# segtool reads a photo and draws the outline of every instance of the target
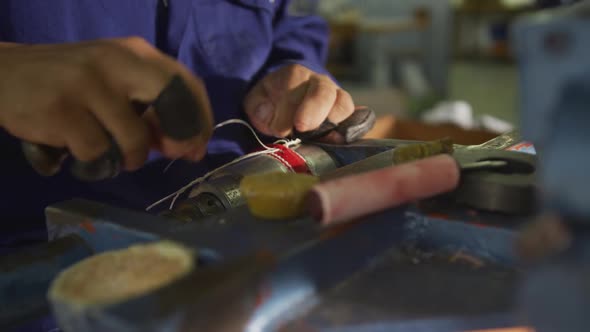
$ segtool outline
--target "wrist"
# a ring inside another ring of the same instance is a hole
[[[294,65],[300,65],[318,74],[327,75],[329,76],[330,74],[322,64],[313,61],[305,60],[281,60],[266,67],[265,72],[265,76],[282,68],[287,66]]]

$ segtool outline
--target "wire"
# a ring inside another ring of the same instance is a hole
[[[264,150],[247,154],[237,158],[232,161],[221,166],[192,181],[178,190],[168,195],[153,203],[146,208],[147,212],[159,205],[171,199],[172,199],[169,209],[171,210],[180,196],[189,189],[196,185],[201,183],[216,173],[240,162],[260,155],[271,154],[276,157],[278,157],[275,153],[280,152],[280,149],[270,147],[263,143],[252,126],[244,120],[238,119],[230,119],[220,123],[214,127],[214,131],[225,126],[233,124],[237,124],[245,126],[250,130],[256,140],[264,149]],[[281,144],[289,148],[300,145],[302,140],[296,139],[290,140],[282,139],[275,142],[275,144]],[[174,162],[174,160],[168,164],[164,170],[164,172],[168,171]]]

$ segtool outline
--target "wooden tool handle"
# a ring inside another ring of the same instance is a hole
[[[451,191],[458,186],[460,177],[459,167],[454,158],[448,155],[439,155],[417,161],[352,176],[337,179],[318,184],[313,188],[309,197],[309,207],[311,215],[324,225],[330,225],[336,223],[350,221],[356,218],[443,193]]]

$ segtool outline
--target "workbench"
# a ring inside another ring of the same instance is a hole
[[[432,204],[411,205],[377,214],[354,223],[322,230],[309,218],[280,222],[269,222],[252,217],[245,206],[197,223],[185,223],[81,200],[73,200],[47,208],[47,218],[51,239],[64,244],[42,254],[38,250],[26,265],[15,266],[18,279],[12,280],[12,294],[3,297],[3,315],[31,319],[49,312],[42,288],[48,285],[52,277],[48,271],[55,273],[83,257],[137,243],[170,238],[198,250],[203,271],[240,259],[246,253],[273,253],[278,259],[277,265],[251,279],[245,278],[237,296],[214,295],[225,300],[221,305],[208,304],[208,311],[248,327],[247,331],[273,331],[280,327],[286,331],[404,331],[411,325],[414,331],[450,331],[495,328],[517,324],[513,309],[515,291],[521,276],[512,248],[516,227],[527,219],[486,214],[464,209],[433,209]],[[125,310],[114,313],[119,319],[151,317],[136,321],[124,331],[164,331],[171,321],[167,315],[159,315],[152,305],[160,300],[153,295],[150,305],[128,305]],[[263,299],[244,316],[228,310],[235,306],[227,301],[259,296],[264,293]],[[224,330],[223,322],[206,316],[195,317],[195,324],[208,327],[207,331]],[[193,305],[200,308],[211,295],[203,294],[203,298],[194,297],[189,304],[179,304],[175,311]],[[192,291],[215,294],[216,290],[200,290],[196,284]],[[37,270],[31,268],[31,261],[36,262]],[[45,275],[39,275],[39,267],[43,268]],[[107,327],[97,323],[96,330]]]

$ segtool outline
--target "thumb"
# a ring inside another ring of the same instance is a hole
[[[258,83],[248,94],[244,102],[244,109],[250,121],[255,128],[262,133],[269,136],[272,136],[271,127],[272,120],[273,120],[276,108],[270,97],[264,88],[263,84]]]

